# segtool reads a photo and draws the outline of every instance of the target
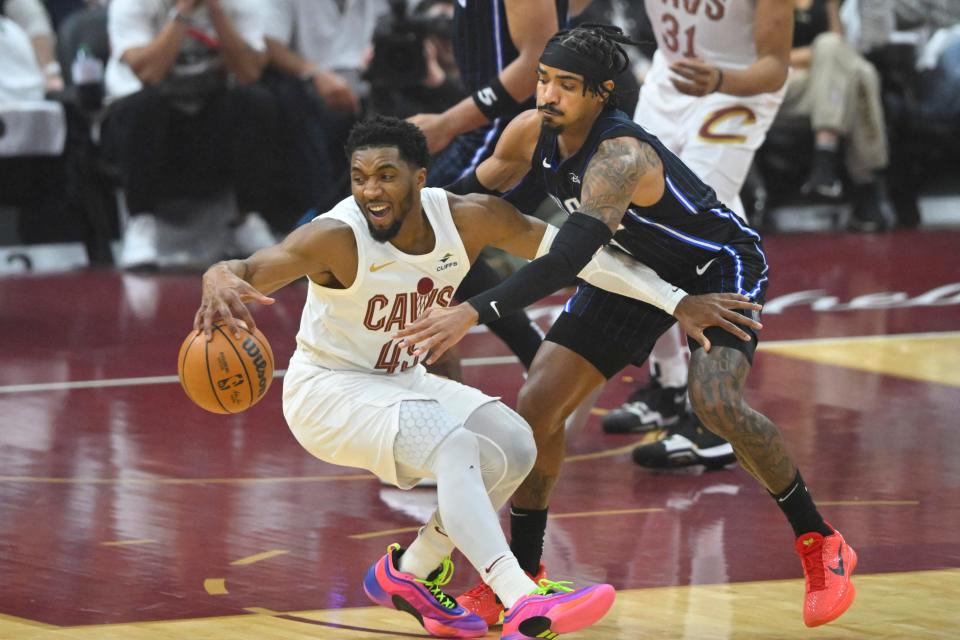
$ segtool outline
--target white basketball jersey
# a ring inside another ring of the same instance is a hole
[[[664,56],[671,63],[684,58],[697,57],[724,68],[745,68],[757,60],[754,38],[754,22],[755,0],[645,0],[645,7],[657,40],[658,54]]]
[[[332,369],[388,374],[399,373],[418,363],[408,348],[401,350],[390,336],[410,323],[429,306],[449,306],[456,289],[470,268],[468,255],[454,223],[445,191],[437,188],[423,188],[420,193],[422,208],[435,235],[436,242],[433,251],[420,255],[405,254],[388,242],[377,242],[370,234],[366,218],[352,197],[343,200],[322,217],[343,221],[352,228],[357,244],[358,264],[356,278],[348,289],[333,289],[310,282],[297,340],[299,351],[315,364]]]

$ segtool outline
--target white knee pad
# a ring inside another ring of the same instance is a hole
[[[508,491],[507,497],[523,480],[532,468],[536,458],[536,447],[531,428],[522,417],[501,402],[495,402],[483,405],[471,414],[464,426],[476,435],[480,449],[481,468],[487,492],[491,494]]]

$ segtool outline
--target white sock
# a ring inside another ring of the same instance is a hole
[[[683,337],[678,324],[674,324],[671,328],[660,337],[653,348],[650,359],[651,371],[654,371],[654,363],[659,366],[659,374],[660,384],[665,387],[681,387],[686,385],[688,374],[688,365],[687,356],[689,352],[686,346],[682,341]]]
[[[412,542],[401,557],[398,569],[422,579],[439,567],[443,559],[451,555],[454,545],[443,528],[438,512],[434,512],[426,524],[421,528],[417,538]]]
[[[534,591],[538,587],[520,567],[516,558],[510,553],[497,555],[484,564],[483,568],[480,572],[484,580],[498,596],[506,609],[511,608],[519,598]]]

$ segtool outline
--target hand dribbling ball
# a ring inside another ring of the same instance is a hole
[[[212,339],[208,342],[202,332],[192,331],[181,344],[178,361],[178,371],[180,382],[187,395],[195,404],[208,411],[220,414],[233,414],[247,410],[263,398],[273,379],[274,361],[272,350],[264,335],[257,328],[252,332],[245,328],[240,328],[240,338],[235,338],[229,326],[223,320],[217,320],[212,327]]]

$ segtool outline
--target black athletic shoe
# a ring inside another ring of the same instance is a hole
[[[632,453],[633,460],[638,465],[652,469],[662,469],[686,467],[702,465],[708,470],[720,469],[736,461],[732,446],[726,441],[709,431],[692,412],[685,412],[674,427],[668,430],[663,438],[657,441],[636,447]]]
[[[630,395],[626,402],[603,417],[602,426],[604,432],[613,434],[636,433],[665,428],[676,423],[684,409],[686,398],[686,386],[678,387],[662,387],[656,377],[652,377],[648,386],[639,388]]]
[[[815,152],[810,174],[808,178],[801,187],[802,194],[830,201],[838,201],[843,196],[843,184],[838,173],[839,159],[836,151],[819,149]]]

